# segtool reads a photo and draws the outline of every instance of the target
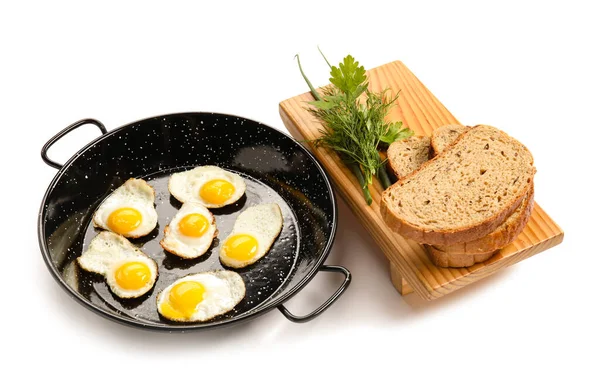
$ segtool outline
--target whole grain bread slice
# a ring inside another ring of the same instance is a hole
[[[479,125],[462,134],[453,145],[417,170],[401,179],[382,193],[381,213],[384,220],[395,231],[420,243],[444,246],[471,241],[480,238],[493,231],[505,221],[521,203],[531,186],[535,172],[532,155],[525,146],[498,129],[489,126]]]
[[[418,168],[424,163],[429,160],[430,152],[430,138],[427,136],[413,136],[394,142],[388,147],[387,153],[388,165],[396,177],[399,179],[411,173]]]
[[[443,257],[450,263],[454,262],[453,267],[460,267],[459,262],[464,261],[474,254],[491,253],[513,242],[523,230],[530,217],[534,204],[534,188],[532,183],[531,188],[526,197],[515,211],[515,212],[508,217],[506,221],[493,231],[481,238],[472,241],[446,246],[442,246],[436,245],[433,253],[440,256],[439,251],[452,254],[452,257]],[[442,152],[450,145],[463,133],[471,127],[456,125],[447,125],[434,130],[431,141],[433,153],[435,155]],[[460,257],[464,255],[467,257]]]

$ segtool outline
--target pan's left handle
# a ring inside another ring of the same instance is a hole
[[[79,127],[88,124],[92,124],[98,127],[103,134],[107,133],[105,126],[99,121],[91,118],[87,118],[78,121],[70,125],[59,132],[48,141],[42,148],[41,152],[41,156],[44,162],[50,166],[59,169],[63,166],[62,165],[52,160],[48,157],[47,153],[50,147],[54,144],[60,139],[70,132]]]
[[[334,303],[348,287],[351,281],[351,274],[344,266],[322,265],[319,269],[320,271],[335,272],[342,273],[345,277],[343,282],[336,292],[318,308],[309,314],[302,316],[297,316],[293,314],[283,305],[279,305],[278,308],[283,315],[292,322],[299,323],[307,322],[313,319],[322,313]]]

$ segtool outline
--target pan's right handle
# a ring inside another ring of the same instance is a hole
[[[323,265],[318,269],[321,271],[332,272],[336,272],[344,275],[344,280],[336,292],[318,308],[314,311],[304,316],[297,316],[292,313],[283,305],[279,305],[278,308],[283,315],[289,320],[296,323],[302,323],[310,321],[322,313],[334,303],[348,287],[351,281],[351,273],[344,267],[331,265]]]
[[[99,121],[91,118],[87,118],[76,122],[70,125],[59,132],[48,141],[42,148],[41,152],[41,156],[44,162],[50,166],[58,169],[62,168],[62,165],[50,159],[47,154],[49,148],[53,145],[60,139],[70,132],[79,127],[88,124],[92,124],[98,127],[103,134],[107,133],[105,126]]]

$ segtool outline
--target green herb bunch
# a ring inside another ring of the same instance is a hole
[[[314,141],[315,145],[329,148],[337,152],[342,160],[350,167],[361,185],[366,200],[369,205],[373,201],[368,187],[372,182],[373,176],[377,176],[383,187],[387,188],[390,184],[385,167],[386,161],[381,159],[378,150],[397,140],[412,136],[413,132],[407,128],[402,128],[402,122],[386,123],[385,118],[390,108],[399,96],[388,98],[388,89],[376,94],[368,89],[368,80],[365,69],[350,55],[346,56],[338,66],[331,66],[323,54],[323,57],[330,68],[330,80],[331,84],[322,88],[322,94],[318,93],[304,73],[301,66],[299,56],[296,56],[300,71],[316,101],[307,102],[312,106],[308,110],[324,124],[319,132],[323,135]]]

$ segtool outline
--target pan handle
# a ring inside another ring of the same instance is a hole
[[[336,272],[346,275],[344,281],[333,295],[314,311],[303,316],[297,316],[293,314],[283,305],[278,306],[279,311],[289,320],[296,323],[302,323],[310,321],[322,313],[334,303],[348,287],[351,281],[351,274],[344,266],[322,265],[319,269],[319,271]]]
[[[50,147],[54,144],[60,139],[73,130],[83,125],[88,124],[92,124],[98,127],[103,134],[107,133],[105,126],[100,122],[96,120],[91,118],[87,118],[78,121],[70,125],[59,132],[50,139],[42,148],[41,152],[41,156],[44,162],[50,166],[59,169],[63,166],[62,165],[48,158],[47,153]]]

